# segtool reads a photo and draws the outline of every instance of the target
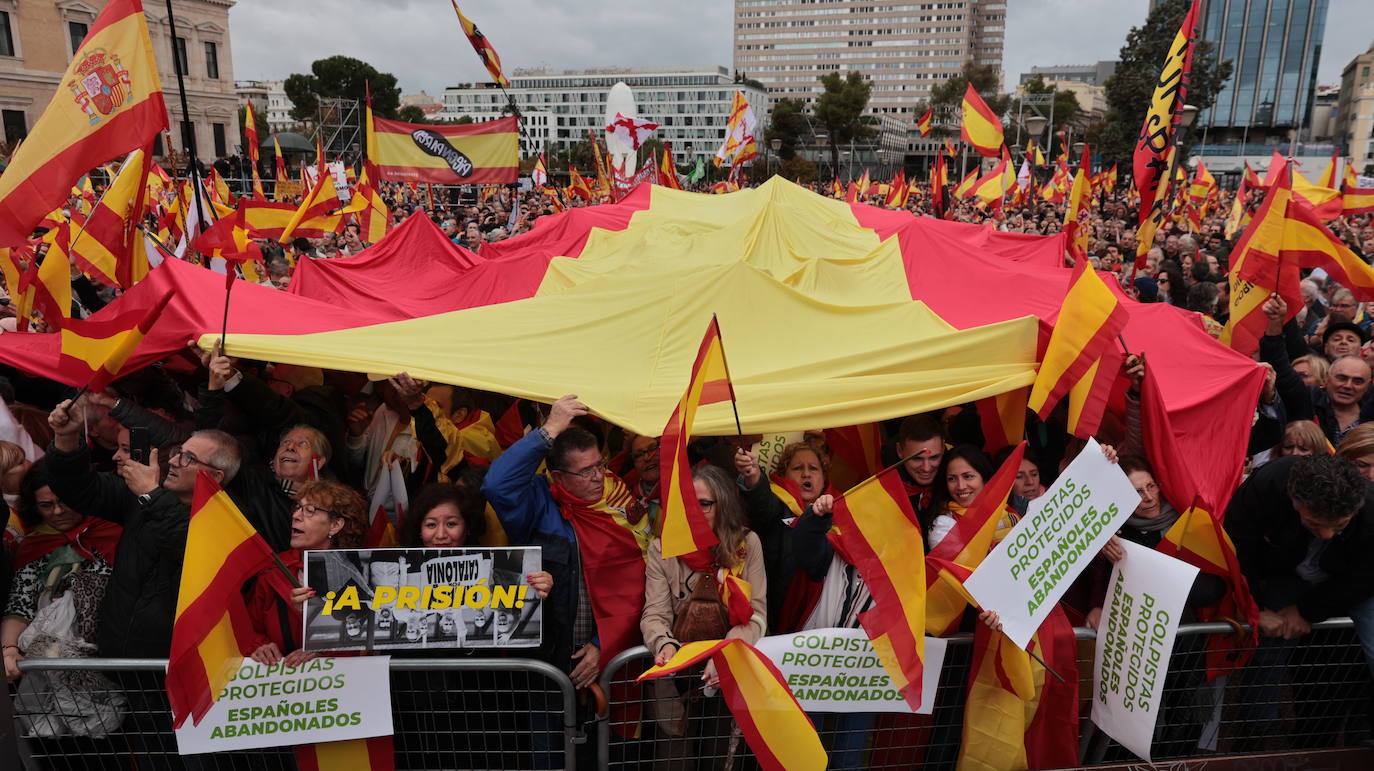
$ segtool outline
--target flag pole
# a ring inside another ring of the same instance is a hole
[[[723,334],[720,333],[720,326],[716,315],[713,311],[712,317],[717,329],[717,333],[721,343],[721,348],[722,360],[730,390],[730,400],[737,429],[737,439],[743,440],[743,433],[734,392],[734,386],[733,381],[728,364],[728,359],[725,354],[725,347],[723,339]]]

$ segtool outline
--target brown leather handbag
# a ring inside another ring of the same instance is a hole
[[[721,639],[729,632],[730,627],[727,609],[720,598],[718,583],[713,572],[693,573],[698,578],[687,601],[679,606],[675,615],[671,631],[673,638],[681,644],[705,640]]]

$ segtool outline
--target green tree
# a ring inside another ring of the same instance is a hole
[[[254,121],[259,143],[266,140],[270,137],[270,132],[262,110],[255,110]],[[238,108],[238,124],[240,128],[239,134],[240,146],[243,150],[244,155],[248,154],[249,141],[244,130],[246,126],[246,108]]]
[[[873,129],[859,121],[867,106],[873,85],[860,72],[851,70],[843,77],[837,72],[829,73],[819,78],[824,90],[816,102],[814,113],[817,122],[826,129],[833,168],[839,169],[839,146],[873,136]]]
[[[460,116],[454,121],[455,125],[461,125],[470,124],[474,122],[474,120],[472,116],[464,114]]]
[[[735,83],[755,88],[761,91],[766,91],[765,85],[760,81],[750,78],[743,72],[737,71],[734,77]]]
[[[662,154],[664,141],[656,137],[651,137],[642,143],[637,154],[637,158],[639,167],[643,167],[646,163],[655,163]]]
[[[1026,100],[1030,102],[1023,109],[1020,98],[1012,98],[1008,106],[1008,115],[1014,118],[1020,115],[1022,119],[1035,115],[1037,110],[1048,120],[1052,115],[1052,120],[1045,129],[1045,133],[1052,137],[1060,128],[1072,124],[1082,116],[1083,112],[1075,94],[1067,90],[1057,90],[1055,86],[1044,81],[1043,75],[1037,74],[1024,85],[1024,95],[1040,97],[1052,95],[1053,106],[1047,103],[1041,105],[1038,100]]]
[[[782,163],[780,170],[782,176],[799,184],[808,184],[815,181],[818,175],[818,169],[814,163],[800,156],[793,156]]]
[[[932,135],[937,136],[958,135],[962,111],[962,101],[970,82],[994,114],[1000,116],[1005,114],[1011,98],[1007,95],[999,94],[1000,80],[998,72],[991,65],[977,65],[967,61],[959,74],[948,77],[945,82],[932,87],[930,103],[934,113]]]
[[[1130,29],[1120,53],[1120,60],[1115,73],[1107,82],[1105,95],[1108,109],[1101,139],[1104,164],[1116,163],[1129,170],[1135,145],[1170,46],[1191,4],[1191,0],[1164,0],[1151,11],[1144,25]],[[1232,74],[1231,61],[1219,61],[1213,44],[1199,39],[1194,49],[1191,74],[1187,86],[1186,102],[1203,110],[1214,103],[1219,92]],[[1183,158],[1191,144],[1185,144]]]
[[[362,60],[339,55],[313,61],[310,74],[295,73],[287,77],[283,87],[293,105],[292,117],[300,121],[315,119],[320,98],[342,98],[355,99],[362,103],[370,86],[373,110],[376,116],[395,119],[399,105],[400,92],[395,75],[380,72]]]
[[[397,119],[403,122],[418,124],[422,124],[431,122],[427,118],[422,108],[416,105],[408,105],[399,109],[397,113]]]
[[[795,156],[797,146],[807,129],[806,106],[800,99],[782,98],[775,103],[770,114],[771,125],[765,130],[765,139],[769,141],[776,138],[782,141],[778,154],[785,161]]]

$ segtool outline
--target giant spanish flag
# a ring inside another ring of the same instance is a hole
[[[1075,267],[1073,276],[1054,325],[1052,334],[1028,401],[1028,406],[1044,418],[1070,389],[1087,375],[1124,328],[1127,318],[1127,311],[1086,260],[1080,260]]]
[[[1136,262],[1137,268],[1143,268],[1156,231],[1163,221],[1168,201],[1166,193],[1170,184],[1175,131],[1186,99],[1200,0],[1194,0],[1171,44],[1162,66],[1134,151],[1133,164],[1135,186],[1140,196],[1138,240]]]
[[[131,309],[112,319],[97,321],[78,319],[67,320],[60,332],[61,337],[59,367],[74,382],[85,382],[88,390],[99,393],[116,377],[125,363],[162,313],[172,296],[172,291],[167,291],[151,306]]]
[[[820,771],[827,766],[826,753],[810,719],[800,706],[774,664],[743,640],[730,639],[686,643],[665,665],[652,667],[637,679],[644,680],[673,674],[709,658],[714,662],[724,698],[749,747],[765,771]]]
[[[241,662],[253,633],[241,590],[246,582],[273,562],[273,551],[204,468],[198,472],[186,542],[166,679],[174,727],[179,727],[190,716],[195,724],[206,714]]]
[[[135,149],[150,146],[157,134],[167,128],[167,112],[141,0],[111,0],[96,18],[57,85],[57,91],[29,133],[29,138],[14,154],[0,180],[0,245],[12,246],[24,242],[44,216],[64,203],[75,181],[92,168]]]
[[[93,209],[83,228],[79,228],[70,246],[70,255],[81,270],[104,284],[126,289],[147,275],[149,265],[142,235],[138,228],[144,211],[147,192],[146,182],[150,161],[146,150],[136,150],[129,154],[120,170]]]
[[[892,682],[914,711],[918,710],[921,702],[926,610],[926,581],[924,561],[914,557],[925,553],[921,527],[899,475],[899,466],[894,466],[856,486],[834,501],[833,524],[829,537],[844,560],[856,568],[872,594],[874,605],[858,617]]]
[[[443,184],[508,184],[516,182],[518,171],[518,118],[509,117],[463,125],[435,125],[413,124],[373,117],[375,155],[372,160],[376,164],[379,181],[425,182]]]
[[[990,108],[970,83],[963,98],[962,107],[961,138],[984,157],[998,157],[1005,140],[1001,120]]]
[[[718,542],[697,499],[687,453],[694,417],[699,406],[734,399],[717,320],[712,316],[692,367],[687,388],[665,427],[660,440],[660,459],[662,543],[663,558],[668,559],[708,548]]]

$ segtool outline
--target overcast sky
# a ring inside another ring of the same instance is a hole
[[[446,85],[485,79],[484,69],[463,37],[448,0],[240,0],[230,12],[235,79],[282,79],[294,72],[306,72],[312,60],[338,54],[354,56],[398,77],[403,94],[424,90],[438,99]],[[507,69],[540,66],[553,67],[731,65],[731,0],[465,0],[459,5],[493,43]],[[1009,84],[1033,65],[1077,64],[1116,58],[1128,29],[1143,22],[1149,0],[1009,0],[1004,62]],[[1337,85],[1345,63],[1369,47],[1374,35],[1368,11],[1371,0],[1330,0],[1318,82]]]

